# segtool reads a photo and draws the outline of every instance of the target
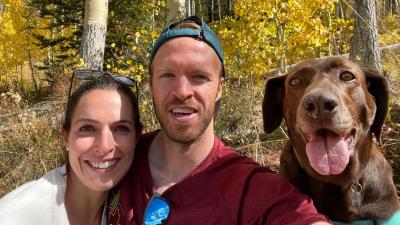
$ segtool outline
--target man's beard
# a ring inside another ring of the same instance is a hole
[[[205,131],[209,126],[213,118],[214,112],[214,106],[209,106],[208,111],[204,111],[204,113],[200,119],[199,125],[188,127],[190,128],[184,127],[174,127],[169,124],[168,121],[161,116],[157,107],[155,103],[153,105],[156,116],[159,122],[163,132],[174,142],[189,145],[197,141],[199,138]],[[154,99],[153,102],[154,103]]]

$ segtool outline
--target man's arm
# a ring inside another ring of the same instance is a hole
[[[252,175],[248,183],[246,195],[242,203],[242,207],[241,224],[268,224],[281,225],[285,224],[308,225],[329,225],[328,219],[323,215],[318,213],[311,199],[311,198],[300,192],[291,184],[278,175],[264,172],[257,172]]]

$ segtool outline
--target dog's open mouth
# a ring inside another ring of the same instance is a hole
[[[325,128],[324,129],[320,129],[315,132],[305,134],[304,136],[306,140],[306,151],[310,164],[315,171],[322,175],[336,175],[342,173],[345,169],[349,161],[350,155],[350,150],[353,144],[354,137],[356,131],[354,130],[347,134],[340,134]]]

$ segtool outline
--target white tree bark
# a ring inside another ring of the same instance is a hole
[[[171,23],[172,22],[177,21],[183,18],[187,15],[186,0],[167,0],[167,23]]]
[[[376,9],[375,0],[355,0],[354,5],[355,11],[354,15],[355,25],[354,34],[351,41],[350,58],[354,61],[358,63],[362,66],[368,68],[372,68],[382,72],[381,59],[381,51],[378,42],[378,30],[376,14]]]
[[[108,9],[108,0],[86,0],[85,4],[85,8],[84,27],[81,46],[81,51],[80,53],[85,63],[87,69],[94,69],[101,70],[103,65],[106,34],[107,27]]]

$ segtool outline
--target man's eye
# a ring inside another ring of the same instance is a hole
[[[194,79],[204,81],[209,79],[208,76],[201,74],[196,74],[192,76]]]
[[[174,74],[170,73],[164,73],[159,76],[161,78],[170,78],[174,76]]]
[[[80,129],[79,127],[79,131],[84,132],[92,132],[96,130],[93,126],[89,125],[86,125],[82,126]]]

